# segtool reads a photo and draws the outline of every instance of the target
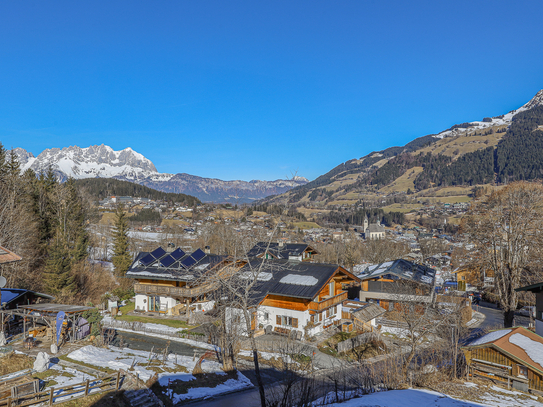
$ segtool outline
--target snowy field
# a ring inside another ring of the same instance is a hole
[[[66,355],[71,359],[99,367],[107,367],[114,370],[123,369],[139,376],[142,380],[147,381],[157,372],[159,384],[164,387],[164,391],[175,403],[184,400],[216,395],[226,392],[252,387],[251,381],[242,374],[238,373],[237,379],[229,379],[215,387],[202,387],[190,388],[187,393],[177,394],[168,388],[171,383],[177,381],[189,382],[197,379],[191,374],[197,362],[193,357],[170,354],[164,359],[162,354],[157,354],[125,348],[123,349],[114,347],[106,348],[100,348],[90,345],[79,349]],[[213,373],[220,376],[225,375],[219,363],[209,360],[204,360],[201,365],[202,369],[205,373]]]

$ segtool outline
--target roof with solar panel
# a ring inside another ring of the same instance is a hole
[[[177,248],[171,251],[170,252],[160,247],[150,252],[140,252],[126,274],[127,277],[134,278],[148,278],[165,280],[184,281],[188,282],[196,279],[209,270],[213,268],[227,258],[227,256],[220,256],[206,253],[199,248],[191,253],[184,252],[181,248]]]

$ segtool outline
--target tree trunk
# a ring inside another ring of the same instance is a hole
[[[513,310],[507,310],[509,311],[504,311],[504,328],[509,328],[513,326],[515,311]]]
[[[259,389],[259,393],[261,402],[261,407],[266,407],[266,400],[263,382],[262,379],[260,372],[259,367],[258,353],[256,347],[253,347],[253,357],[255,369],[255,373]]]

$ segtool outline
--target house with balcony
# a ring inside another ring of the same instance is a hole
[[[435,278],[435,270],[424,265],[418,264],[402,259],[368,266],[364,271],[357,275],[361,282],[360,301],[365,301],[377,303],[383,308],[387,310],[392,310],[396,302],[406,301],[427,302],[431,302],[433,297]]]
[[[140,252],[127,272],[125,277],[134,279],[135,303],[135,310],[140,312],[161,313],[175,315],[189,310],[204,311],[212,309],[215,301],[211,298],[211,293],[218,288],[218,279],[211,278],[218,273],[230,273],[232,263],[227,256],[213,255],[202,250],[198,249],[191,253],[187,253],[179,248],[166,250],[159,247],[151,252]]]
[[[267,332],[274,332],[284,334],[295,334],[301,338],[304,334],[313,335],[331,326],[340,324],[342,320],[342,305],[348,298],[347,286],[360,282],[358,278],[339,265],[296,261],[286,259],[276,260],[268,260],[260,258],[252,258],[239,270],[239,276],[251,276],[257,280],[251,291],[251,304],[253,308],[251,325],[253,330],[263,329]],[[233,309],[231,313],[235,315],[237,310]]]
[[[247,258],[254,258],[273,259],[280,260],[282,259],[304,261],[312,261],[315,255],[319,253],[311,246],[305,243],[288,243],[280,242],[276,243],[266,242],[258,242],[251,248],[247,254]]]

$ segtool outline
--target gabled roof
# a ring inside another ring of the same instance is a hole
[[[0,246],[0,264],[5,264],[7,263],[14,262],[22,260],[22,258],[16,254],[3,247]]]
[[[370,303],[358,301],[353,301],[349,300],[344,303],[342,310],[351,314],[353,318],[355,318],[363,322],[368,322],[375,318],[380,316],[387,312],[386,310],[375,303]]]
[[[247,257],[250,258],[257,257],[263,254],[267,251],[276,259],[287,259],[291,256],[300,256],[307,250],[317,254],[319,253],[316,250],[307,244],[305,243],[297,244],[291,243],[287,243],[282,246],[278,243],[258,242],[251,248],[247,254]]]
[[[496,349],[506,354],[518,362],[530,367],[543,375],[543,338],[540,336],[522,327],[515,327],[491,332],[473,341],[463,349],[491,347]]]
[[[277,295],[311,300],[316,297],[328,282],[337,272],[341,272],[355,281],[358,281],[357,277],[353,275],[338,265],[333,264],[298,262],[293,262],[286,260],[275,260],[253,259],[240,270],[239,274],[243,279],[244,273],[251,279],[252,273],[258,273],[258,282],[254,287],[252,294],[254,303],[259,303],[268,295]]]
[[[357,277],[364,280],[379,278],[386,278],[395,279],[399,278],[406,279],[426,284],[433,285],[435,277],[435,270],[429,267],[411,262],[403,259],[399,259],[397,260],[369,266],[361,273]]]
[[[176,249],[177,256],[171,257],[172,252],[167,252],[160,247],[151,252],[139,252],[126,274],[127,277],[132,278],[155,279],[190,282],[195,280],[225,260],[228,256],[222,256],[207,254],[199,249],[190,254],[182,252],[180,249]]]
[[[543,291],[543,282],[541,282],[539,283],[533,284],[528,286],[522,287],[516,289],[514,290],[518,292],[521,291],[529,291],[535,293],[537,293]]]

